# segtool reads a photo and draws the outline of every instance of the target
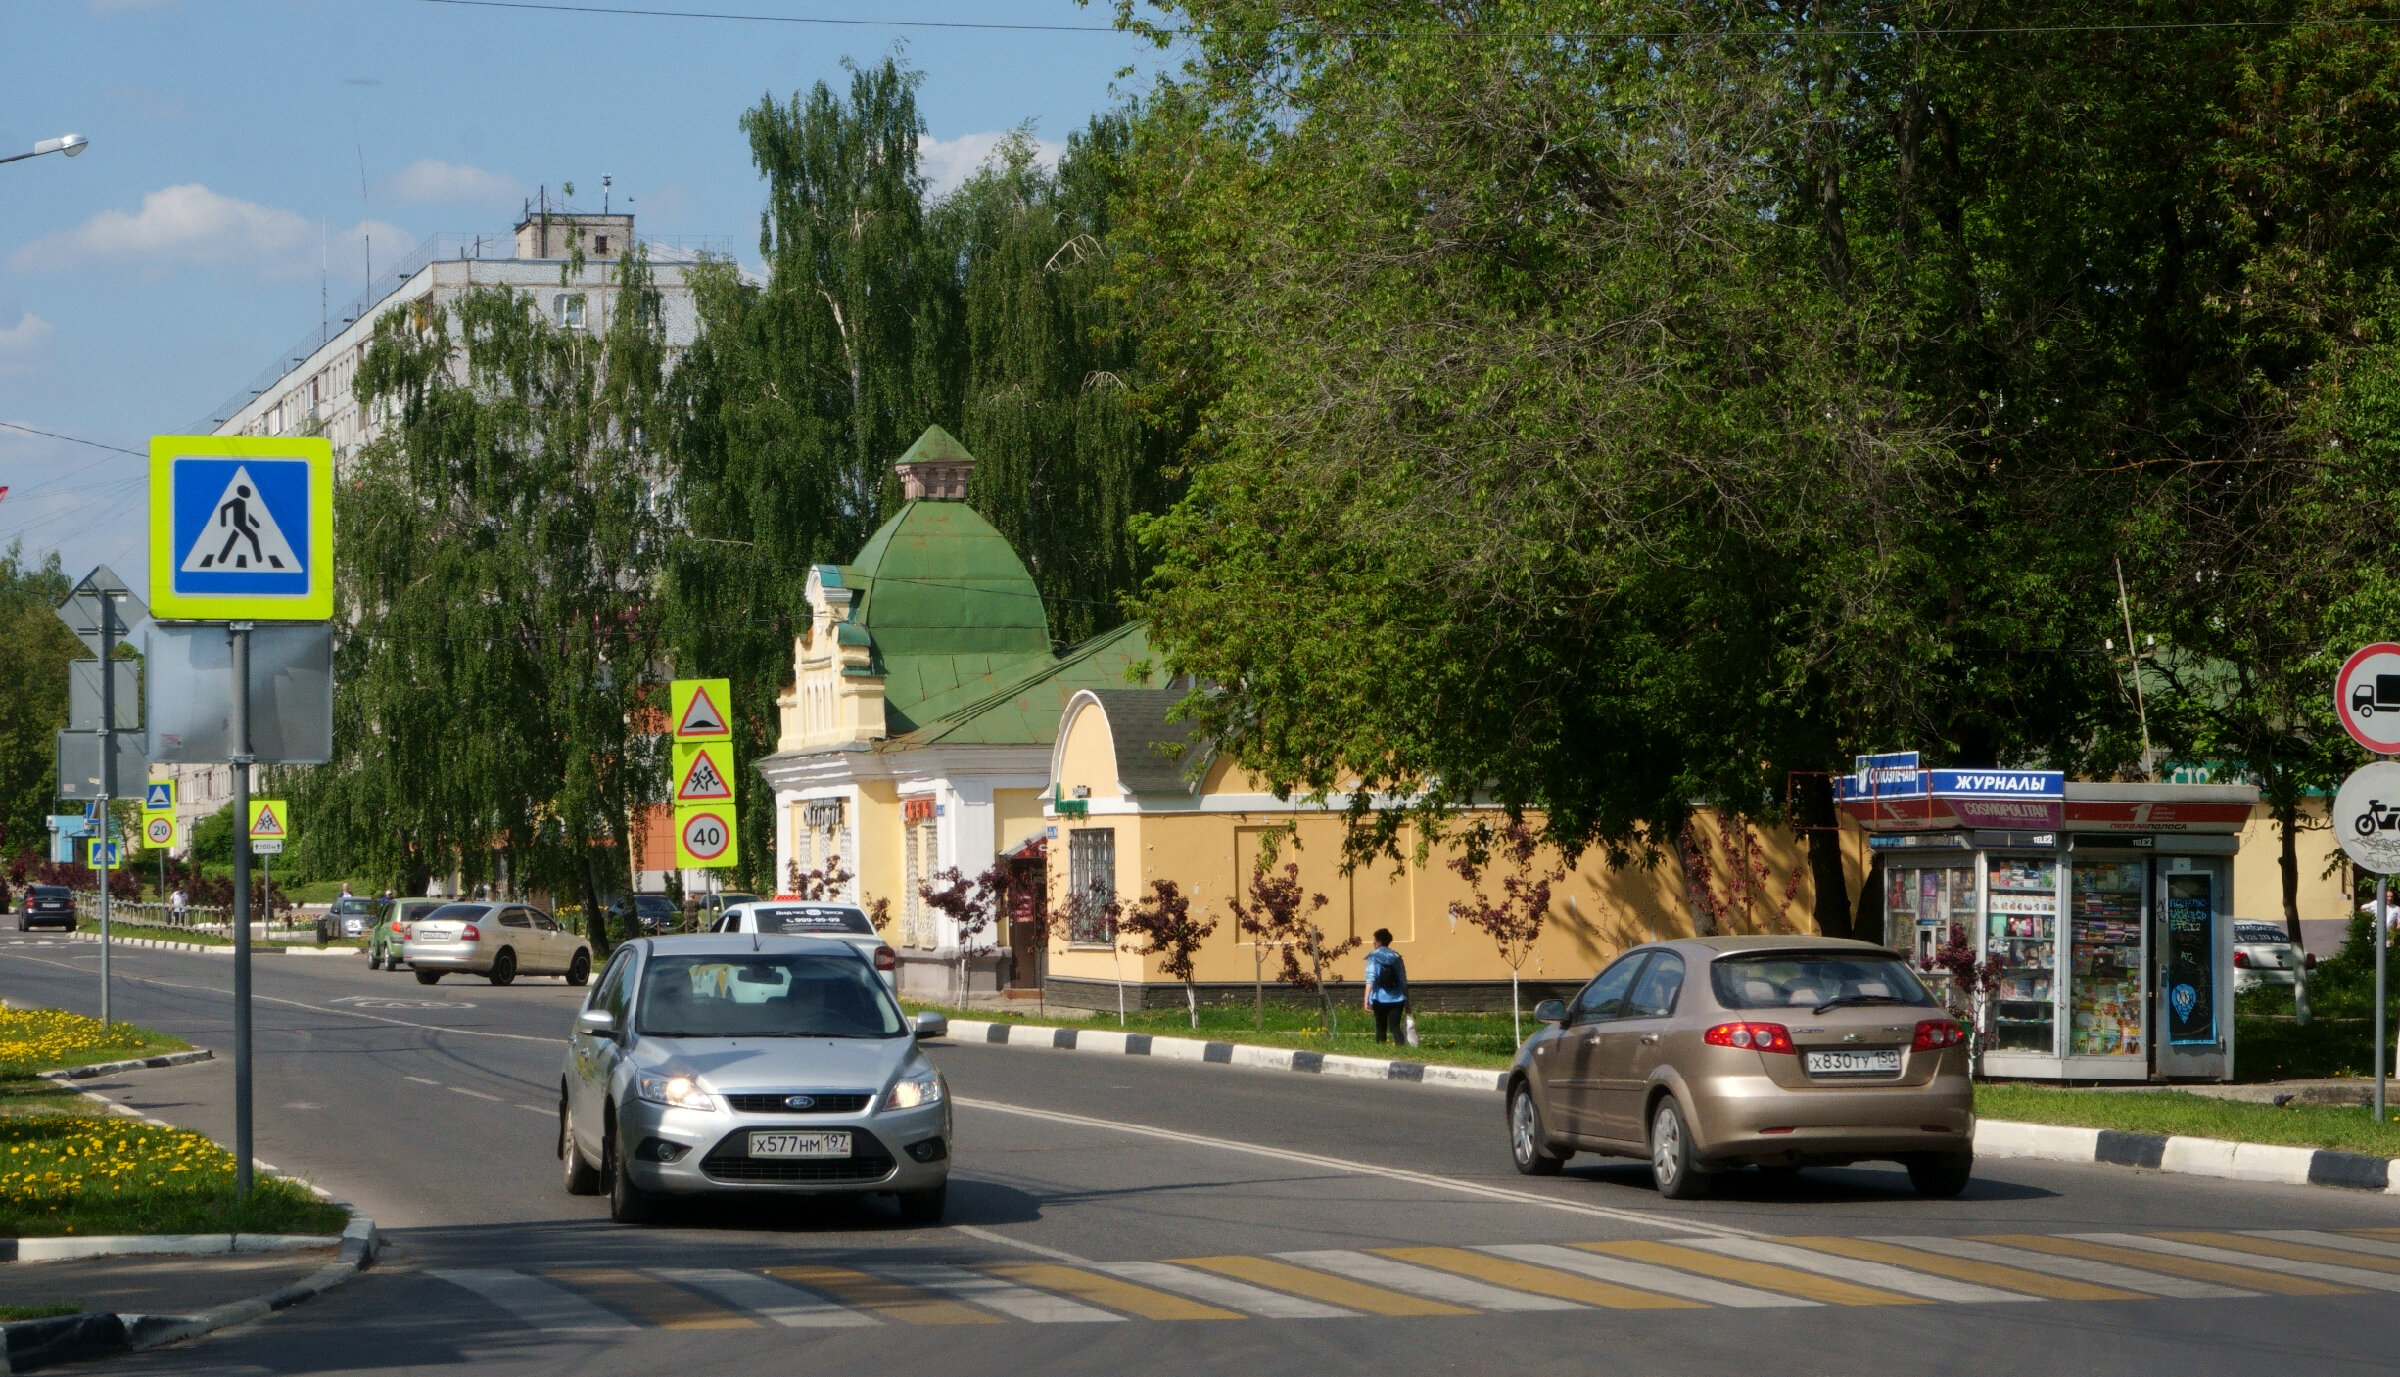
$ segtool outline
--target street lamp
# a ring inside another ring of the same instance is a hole
[[[42,140],[36,143],[30,152],[0,157],[0,163],[13,162],[60,151],[70,158],[77,156],[88,146],[88,139],[81,135],[71,133],[59,138]]]

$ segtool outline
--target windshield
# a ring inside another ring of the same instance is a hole
[[[875,929],[862,910],[840,906],[786,906],[752,909],[756,930],[761,933],[779,933],[842,932],[860,935],[874,935]]]
[[[1930,1006],[1936,1002],[1900,959],[1886,954],[1828,951],[1739,954],[1718,959],[1711,965],[1711,981],[1719,1004],[1727,1009],[1814,1008],[1836,1002],[1885,1003]]]
[[[717,1037],[766,1036],[897,1037],[907,1033],[906,1022],[871,969],[856,957],[803,953],[746,953],[654,956],[643,975],[638,1016],[640,1031],[649,1036]]]

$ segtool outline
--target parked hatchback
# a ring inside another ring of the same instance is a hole
[[[17,910],[16,931],[24,932],[35,926],[55,926],[71,931],[77,927],[73,892],[64,886],[28,885],[24,889]]]
[[[931,1013],[908,1020],[865,958],[847,942],[760,933],[636,940],[619,949],[573,1024],[562,1068],[557,1148],[570,1194],[609,1193],[612,1218],[629,1224],[648,1220],[664,1197],[717,1193],[891,1193],[908,1222],[936,1223],[944,1212],[952,1130],[946,1082],[916,1040],[947,1034],[946,1021]]]
[[[421,984],[433,985],[448,973],[481,974],[497,987],[510,984],[520,973],[562,975],[570,985],[585,985],[591,970],[590,951],[583,938],[562,928],[549,913],[527,905],[510,903],[460,902],[446,904],[414,922],[401,953]]]
[[[406,898],[389,901],[380,915],[380,920],[368,935],[367,950],[369,968],[397,971],[404,965],[404,948],[415,923],[454,901],[442,898]]]
[[[1659,1193],[1678,1200],[1704,1194],[1715,1174],[1743,1165],[1778,1171],[1875,1159],[1902,1162],[1919,1194],[1940,1199],[1958,1195],[1971,1176],[1974,1111],[1964,1034],[1897,954],[1870,944],[1817,938],[1734,937],[1681,940],[1640,946],[1611,963],[1570,1001],[1544,1000],[1535,1012],[1547,1025],[1521,1048],[1506,1080],[1508,1127],[1515,1166],[1527,1174],[1554,1174],[1575,1151],[1649,1158]]]
[[[2243,990],[2264,986],[2294,986],[2303,964],[2313,964],[2312,960],[2304,957],[2281,924],[2262,921],[2237,919],[2235,923],[2235,946],[2233,960],[2236,990]]]

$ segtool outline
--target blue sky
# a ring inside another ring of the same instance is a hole
[[[846,80],[841,59],[873,60],[895,47],[922,73],[928,171],[947,183],[966,175],[1000,134],[1025,122],[1053,145],[1146,78],[1164,59],[1130,35],[724,22],[478,8],[417,0],[11,0],[0,94],[0,155],[70,131],[92,140],[86,152],[0,165],[0,420],[144,453],[151,434],[183,432],[319,322],[321,277],[335,314],[363,288],[369,253],[383,268],[432,233],[506,234],[525,195],[573,181],[578,203],[596,206],[603,173],[646,237],[726,240],[744,261],[756,261],[761,188],[735,121],[761,98]],[[146,460],[0,427],[0,545],[21,537],[31,558],[58,549],[72,577],[103,561],[143,588]],[[859,19],[1106,26],[1113,10],[1061,0],[592,0],[599,5]]]

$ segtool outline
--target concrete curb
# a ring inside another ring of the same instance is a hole
[[[244,1234],[210,1234],[61,1237],[0,1239],[0,1263],[31,1263],[111,1256],[157,1255],[206,1256],[276,1252],[340,1246],[344,1236]]]
[[[64,1081],[94,1078],[137,1069],[152,1069],[179,1066],[213,1059],[213,1051],[205,1048],[194,1048],[183,1051],[144,1058],[128,1059],[38,1073],[37,1078]]]
[[[373,1220],[355,1217],[338,1239],[309,1239],[312,1247],[338,1241],[341,1249],[337,1259],[295,1285],[191,1315],[94,1314],[0,1324],[0,1374],[24,1373],[62,1363],[144,1350],[197,1337],[221,1328],[257,1319],[307,1300],[346,1281],[371,1264],[381,1241]]]
[[[1978,1157],[2016,1157],[2125,1166],[2234,1180],[2329,1187],[2400,1195],[2400,1164],[2385,1158],[2347,1152],[1996,1120],[1978,1120],[1974,1145]],[[951,1019],[949,1036],[957,1041],[1161,1058],[1354,1078],[1406,1082],[1483,1092],[1503,1090],[1506,1072],[1118,1031]]]
[[[235,949],[230,945],[213,945],[142,938],[111,937],[111,945],[130,948],[231,955]],[[275,944],[254,941],[251,948],[252,955],[337,956],[364,956],[365,948],[331,946],[323,947]],[[99,943],[98,934],[78,931],[60,934],[78,942]]]

